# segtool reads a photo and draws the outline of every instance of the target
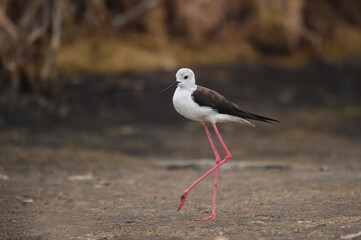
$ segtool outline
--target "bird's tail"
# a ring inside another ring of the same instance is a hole
[[[242,118],[238,118],[238,122],[242,124],[248,125],[254,127],[255,127],[255,123],[254,125],[253,123]]]
[[[245,121],[249,122],[248,121],[244,119],[247,119],[254,120],[269,123],[280,123],[280,121],[270,118],[255,114],[245,111],[241,110],[237,108],[235,110],[238,117],[242,119],[241,121]],[[251,123],[252,127],[253,126],[255,125]]]

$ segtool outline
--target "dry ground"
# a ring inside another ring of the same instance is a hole
[[[112,77],[104,77],[103,81],[80,82],[68,90],[67,101],[63,104],[68,107],[70,117],[60,120],[44,114],[32,105],[26,110],[11,110],[1,106],[0,160],[0,239],[7,239],[358,239],[357,235],[361,230],[361,148],[359,104],[359,62],[353,61],[338,68],[341,78],[334,73],[335,65],[312,65],[304,70],[278,70],[271,67],[262,74],[246,67],[241,69],[249,80],[245,89],[239,90],[227,76],[233,76],[231,69],[222,68],[199,74],[203,76],[221,76],[230,96],[237,102],[255,102],[247,108],[279,119],[284,123],[277,125],[260,124],[255,128],[232,124],[225,124],[219,127],[234,158],[220,169],[220,176],[216,220],[196,223],[195,218],[205,217],[210,214],[213,185],[213,175],[207,178],[189,194],[186,202],[181,211],[177,211],[180,196],[185,189],[214,163],[212,153],[201,125],[181,119],[170,106],[170,93],[156,100],[142,99],[126,85],[128,79],[142,84],[149,97],[168,82],[173,81],[166,78],[174,74],[156,73],[145,76],[134,74],[118,76],[125,81],[117,81]],[[118,107],[118,101],[122,102],[125,97],[133,96],[128,104],[149,103],[138,112],[132,107]],[[266,87],[259,80],[268,75],[273,81],[278,75],[287,78]],[[292,77],[301,75],[306,81],[298,84]],[[312,75],[307,73],[314,70],[319,81],[312,83]],[[153,75],[162,76],[162,81],[154,85]],[[265,93],[255,100],[250,97],[255,92]],[[273,99],[268,96],[281,92],[282,97]],[[219,87],[216,78],[207,85]],[[235,98],[237,91],[244,91],[240,98]],[[132,114],[125,116],[125,108]]]

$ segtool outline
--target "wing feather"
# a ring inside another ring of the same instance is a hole
[[[219,113],[226,114],[238,117],[245,119],[250,119],[269,123],[278,122],[277,120],[259,115],[255,114],[242,110],[235,104],[229,101],[224,97],[218,93],[210,89],[201,86],[197,86],[197,88],[192,95],[193,99],[198,105],[210,107]]]

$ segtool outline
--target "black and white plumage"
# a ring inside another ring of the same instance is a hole
[[[261,121],[270,123],[274,122],[278,122],[277,120],[262,116],[258,115],[242,110],[235,104],[229,101],[224,97],[218,93],[210,89],[201,86],[197,86],[197,89],[193,92],[192,96],[194,101],[200,106],[209,107],[216,111],[220,114],[225,114],[241,118],[244,120],[248,119],[253,120]],[[253,126],[255,124],[248,122]]]
[[[178,86],[173,96],[173,105],[178,113],[187,118],[195,121],[215,123],[220,122],[237,122],[250,125],[255,126],[250,120],[260,121],[269,123],[278,122],[277,120],[255,114],[242,110],[235,104],[229,101],[224,97],[218,93],[210,89],[195,85],[195,76],[192,70],[187,68],[181,68],[176,74],[176,82],[159,93],[159,94],[173,86]]]

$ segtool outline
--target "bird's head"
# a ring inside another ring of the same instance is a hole
[[[192,70],[187,68],[182,68],[178,70],[176,74],[176,81],[172,84],[164,89],[155,95],[157,96],[169,89],[175,86],[179,86],[180,88],[191,89],[195,89],[196,87],[195,82],[195,78],[194,74]]]
[[[195,86],[195,76],[192,70],[187,68],[182,68],[178,70],[176,74],[176,81],[178,82],[178,86],[182,88],[186,88],[193,89]]]

